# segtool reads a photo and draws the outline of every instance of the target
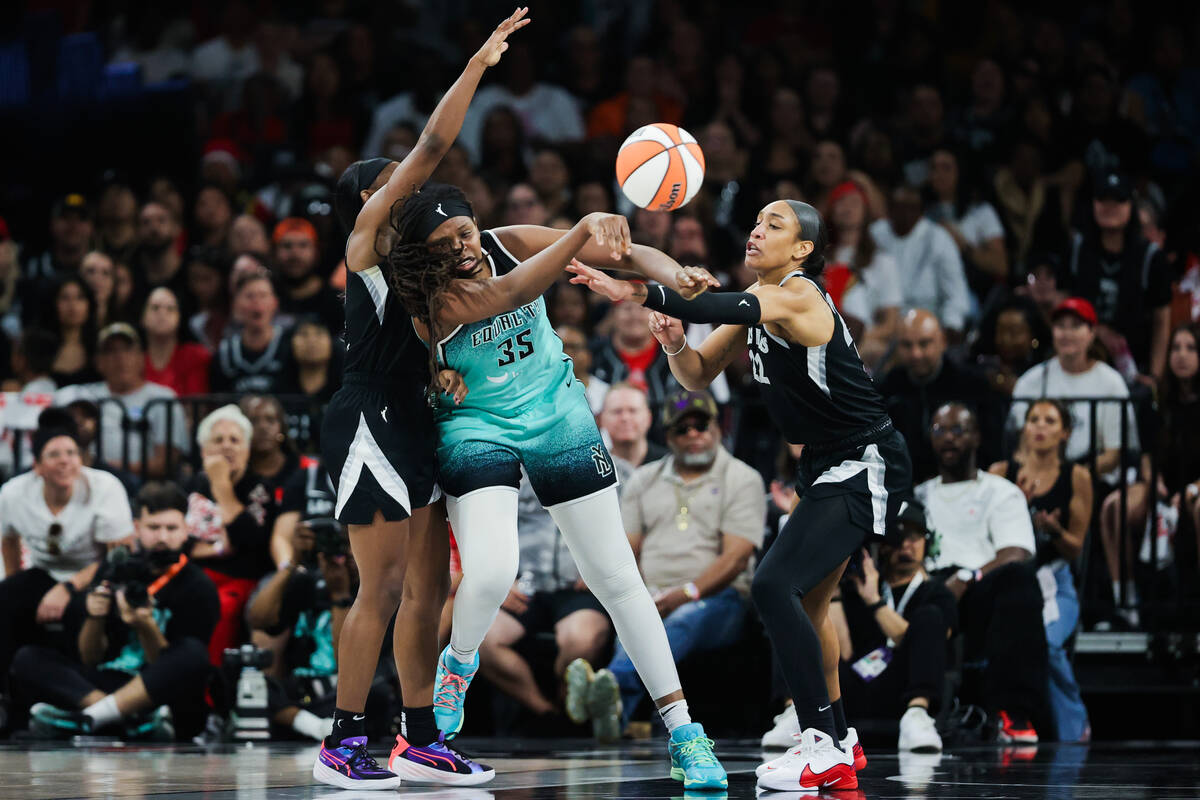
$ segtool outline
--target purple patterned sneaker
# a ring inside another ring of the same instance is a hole
[[[320,783],[346,789],[369,790],[390,790],[399,787],[402,779],[394,773],[383,768],[369,755],[367,748],[367,736],[344,739],[338,747],[330,748],[323,743],[313,769],[313,778]]]
[[[414,784],[434,784],[456,786],[466,786],[482,784],[495,778],[495,771],[491,767],[476,763],[463,754],[445,744],[444,734],[439,732],[438,741],[423,747],[412,746],[401,736],[396,736],[396,744],[391,753],[388,763],[389,768],[404,782]]]

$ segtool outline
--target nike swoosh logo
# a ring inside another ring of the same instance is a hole
[[[490,376],[486,376],[488,381],[494,384],[502,384],[508,381],[510,375],[506,373],[504,375],[497,377]]]
[[[744,300],[741,300],[738,305],[740,306],[744,306],[748,307],[749,305],[748,301]]]
[[[823,712],[831,708],[831,705],[827,705],[818,709],[819,712]]]
[[[363,715],[355,715],[353,718],[354,721],[360,721],[365,720],[365,714]]]

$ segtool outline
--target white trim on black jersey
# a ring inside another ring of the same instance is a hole
[[[386,304],[389,291],[389,287],[380,267],[377,265],[354,273],[362,279],[375,307],[377,317],[381,326],[384,324]]]
[[[408,487],[373,437],[364,416],[361,411],[357,429],[339,477],[335,517],[340,517],[347,502],[351,499],[358,484],[363,469],[368,469],[382,488],[410,515],[412,508]],[[439,493],[435,486],[435,494]]]
[[[870,443],[864,447],[861,460],[847,459],[835,466],[828,469],[814,481],[812,485],[823,484],[842,483],[854,477],[865,470],[868,487],[871,496],[873,517],[873,529],[876,534],[882,536],[886,534],[886,515],[888,494],[885,480],[886,462],[879,452],[877,443]]]

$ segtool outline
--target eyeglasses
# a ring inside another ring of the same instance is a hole
[[[684,436],[694,431],[701,433],[707,432],[709,426],[708,422],[693,421],[680,423],[672,427],[671,434],[678,436]]]
[[[951,434],[955,436],[962,436],[968,433],[968,429],[964,426],[960,424],[949,426],[943,426],[936,424],[931,427],[931,434],[936,436],[941,435]]]
[[[49,555],[55,557],[60,556],[62,552],[61,543],[61,539],[63,532],[63,527],[61,523],[55,522],[50,525],[48,530],[47,549]]]

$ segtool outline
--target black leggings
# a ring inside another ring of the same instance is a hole
[[[862,546],[867,532],[851,523],[846,499],[841,494],[819,498],[804,497],[793,511],[784,527],[757,568],[752,585],[752,598],[770,638],[783,675],[793,699],[801,730],[812,727],[833,736],[835,727],[825,680],[819,635],[801,603],[801,598],[824,580]]]
[[[43,701],[62,708],[78,709],[83,698],[93,691],[112,693],[131,681],[133,676],[123,671],[95,669],[50,648],[32,645],[21,648],[13,660],[11,674],[14,686],[29,703]],[[154,706],[202,703],[210,669],[206,646],[197,639],[186,637],[163,650],[155,662],[144,666],[139,672]]]

